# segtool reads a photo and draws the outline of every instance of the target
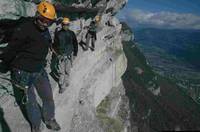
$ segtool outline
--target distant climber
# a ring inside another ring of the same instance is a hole
[[[85,28],[88,28],[88,31],[86,35],[86,45],[85,50],[87,51],[89,47],[90,42],[91,40],[91,47],[90,48],[93,52],[95,49],[95,42],[97,39],[96,33],[97,29],[97,24],[98,24],[100,20],[100,16],[96,16],[95,19],[95,21],[92,21],[88,27]]]
[[[40,127],[42,118],[48,128],[57,131],[61,129],[59,125],[55,119],[55,107],[53,97],[52,89],[46,72],[44,68],[45,66],[47,53],[49,48],[51,44],[51,38],[49,33],[48,28],[54,21],[56,16],[55,8],[51,3],[47,2],[41,2],[37,7],[37,12],[35,18],[28,18],[16,28],[8,45],[0,56],[0,58],[4,63],[4,64],[8,66],[11,71],[11,82],[13,86],[14,94],[16,101],[25,117],[27,116],[28,120],[30,123],[32,132],[42,132]],[[42,109],[42,115],[40,109],[40,108],[37,102],[35,92],[34,93],[36,87],[38,94],[42,100],[43,104]]]
[[[78,50],[78,44],[76,36],[74,32],[69,29],[70,19],[66,17],[65,17],[62,22],[62,28],[60,31],[56,31],[55,33],[55,37],[54,42],[52,46],[52,51],[53,51],[51,63],[51,72],[50,74],[58,84],[59,88],[59,93],[63,93],[69,85],[69,80],[70,72],[74,58],[77,56]]]

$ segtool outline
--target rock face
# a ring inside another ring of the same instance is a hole
[[[121,31],[122,41],[127,42],[135,40],[134,39],[134,35],[132,31],[126,23],[122,22],[123,31]]]
[[[58,87],[54,80],[49,76],[54,93],[54,97],[56,106],[56,118],[61,125],[62,129],[61,132],[126,132],[130,131],[130,126],[129,119],[130,115],[129,108],[129,103],[128,99],[125,95],[125,90],[121,78],[127,67],[127,60],[123,51],[121,40],[121,25],[117,19],[112,14],[116,13],[128,1],[122,0],[113,0],[108,2],[106,7],[102,14],[102,19],[98,26],[97,38],[95,52],[88,51],[84,52],[80,46],[78,56],[74,61],[70,79],[70,85],[63,94],[58,94]],[[15,99],[9,94],[12,94],[12,88],[10,82],[2,78],[9,78],[9,73],[6,74],[1,74],[1,78],[0,81],[3,89],[0,89],[0,107],[3,109],[0,112],[1,117],[0,132],[8,131],[17,132],[26,132],[30,131],[30,126],[24,118],[21,113],[18,106],[15,106]],[[35,4],[18,0],[10,0],[6,1],[0,0],[0,15],[1,19],[16,19],[20,16],[34,16]],[[83,25],[88,26],[92,19],[85,19],[81,18],[72,22],[71,29],[77,33],[77,37],[79,41],[83,39],[86,32],[83,28]],[[55,24],[50,28],[53,38],[53,33],[55,28]],[[105,13],[108,8],[113,8],[113,12]],[[43,132],[48,132],[47,128],[43,126]],[[102,3],[107,1],[102,0],[102,1],[97,2],[97,5]],[[50,52],[48,58],[49,63],[51,58],[51,53]],[[47,71],[50,72],[49,65],[47,65]],[[7,6],[6,10],[1,9]],[[110,25],[106,24],[109,20]],[[78,28],[81,31],[77,31]]]
[[[35,11],[36,7],[35,4],[28,2],[26,2],[22,0],[0,0],[0,19],[17,19],[21,16],[27,17],[28,16],[33,16],[35,15]]]

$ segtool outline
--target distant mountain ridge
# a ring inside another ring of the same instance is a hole
[[[171,29],[159,29],[151,28],[148,28],[144,29],[138,29],[134,30],[136,40],[140,45],[141,48],[146,52],[156,52],[155,49],[160,50],[164,53],[171,56],[176,57],[181,60],[188,64],[191,64],[196,70],[200,71],[200,36],[200,30],[191,30]],[[150,51],[147,50],[152,50]]]
[[[184,90],[195,100],[200,103],[200,66],[200,30],[193,30],[167,29],[163,29],[148,28],[144,29],[135,29],[134,32],[136,44],[140,49],[147,59],[148,63],[153,69],[155,71],[164,77],[170,78],[174,82]]]
[[[137,44],[146,57],[148,62],[152,66],[154,70],[165,76],[174,78],[176,79],[191,80],[193,80],[189,82],[198,82],[200,79],[200,36],[200,30],[195,30],[165,29],[146,28],[144,29],[136,29],[134,30],[135,40]]]

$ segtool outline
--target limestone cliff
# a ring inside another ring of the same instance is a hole
[[[105,7],[99,12],[102,16],[102,19],[98,27],[97,39],[96,44],[96,48],[94,52],[88,51],[84,52],[80,46],[78,56],[74,61],[70,81],[70,85],[67,89],[64,94],[58,94],[58,87],[54,80],[49,76],[54,93],[54,97],[56,106],[56,117],[62,128],[61,132],[126,132],[130,131],[130,126],[129,119],[130,115],[129,110],[129,103],[128,99],[125,95],[125,90],[121,78],[125,71],[127,66],[127,60],[123,51],[121,36],[121,24],[113,14],[117,13],[118,10],[124,6],[127,1],[125,0],[117,0],[107,1],[103,0],[95,1],[91,1],[87,0],[83,2],[76,3],[72,1],[57,1],[60,2],[72,2],[68,5],[77,6],[88,2],[91,7],[89,8],[97,7],[101,7],[102,3]],[[0,114],[2,120],[0,126],[0,132],[12,131],[13,132],[30,132],[30,125],[24,119],[20,111],[18,106],[15,105],[15,101],[12,95],[12,88],[10,82],[4,78],[9,78],[9,73],[5,74],[1,74],[2,79],[0,79],[1,86],[0,93],[0,106],[2,110]],[[22,0],[0,0],[0,19],[17,19],[21,16],[33,16],[35,11],[35,1],[26,2]],[[70,28],[76,32],[78,40],[84,39],[83,35],[87,32],[83,29],[83,25],[88,26],[93,17],[86,18],[82,17],[73,20]],[[50,29],[53,38],[54,29],[56,25],[53,25]],[[48,61],[49,63],[51,58],[51,53],[49,52]],[[48,132],[48,130],[43,126],[43,132]],[[49,65],[45,68],[50,72]],[[85,11],[87,6],[83,6]]]

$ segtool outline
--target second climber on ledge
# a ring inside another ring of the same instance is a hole
[[[62,28],[60,31],[56,31],[55,34],[54,42],[52,46],[52,51],[53,51],[51,63],[51,72],[50,74],[58,84],[59,88],[59,93],[63,93],[69,85],[70,77],[70,73],[72,65],[74,59],[77,55],[78,51],[78,44],[76,36],[74,32],[69,29],[70,21],[70,19],[66,17],[65,17],[62,22]]]

